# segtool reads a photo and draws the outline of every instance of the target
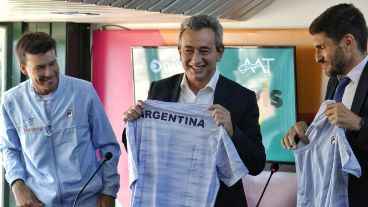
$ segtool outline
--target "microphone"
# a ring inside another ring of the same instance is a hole
[[[83,187],[79,192],[75,198],[73,203],[73,207],[75,207],[78,199],[83,191],[89,183],[99,170],[104,164],[104,163],[112,158],[112,153],[110,152],[106,152],[104,156],[103,160],[99,166],[94,173]]]
[[[261,195],[257,204],[256,207],[259,207],[260,202],[268,185],[271,178],[273,174],[279,170],[279,163],[272,163],[270,167],[270,171],[271,171],[270,175],[266,184]]]
[[[270,167],[271,174],[272,173],[274,173],[278,171],[279,169],[279,164],[277,163],[272,163]]]

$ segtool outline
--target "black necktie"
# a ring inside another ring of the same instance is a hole
[[[345,87],[349,84],[350,80],[350,78],[346,76],[345,77],[341,77],[339,80],[339,82],[333,98],[336,102],[341,102],[342,100],[343,95],[345,90]]]

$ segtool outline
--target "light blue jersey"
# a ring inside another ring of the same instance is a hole
[[[143,117],[128,123],[127,130],[128,164],[129,168],[129,181],[132,192],[131,206],[158,206],[162,207],[181,206],[193,206],[197,207],[204,206],[213,206],[219,187],[219,180],[223,181],[226,185],[231,186],[248,173],[248,171],[242,162],[231,140],[223,127],[219,127],[215,124],[207,105],[195,104],[172,103],[149,100],[144,103]]]
[[[348,207],[348,172],[358,177],[361,175],[361,168],[346,138],[344,129],[330,124],[328,118],[324,113],[327,104],[336,102],[329,100],[323,102],[315,118],[305,134],[310,142],[307,146],[300,142],[297,150],[294,150],[298,183],[297,196],[297,207]]]

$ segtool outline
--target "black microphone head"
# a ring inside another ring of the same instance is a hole
[[[279,163],[272,163],[270,167],[270,171],[273,173],[277,172],[279,169]]]
[[[112,153],[110,152],[106,152],[104,156],[104,160],[108,161],[109,160],[112,158]]]

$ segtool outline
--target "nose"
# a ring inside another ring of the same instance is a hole
[[[202,58],[200,52],[196,50],[193,52],[193,54],[191,60],[191,61],[193,65],[197,65],[201,62]]]
[[[50,77],[54,76],[55,72],[53,67],[51,66],[46,66],[44,72],[43,76],[44,75],[46,77]]]
[[[315,61],[318,63],[323,63],[323,60],[324,58],[320,51],[317,49],[315,52]]]

